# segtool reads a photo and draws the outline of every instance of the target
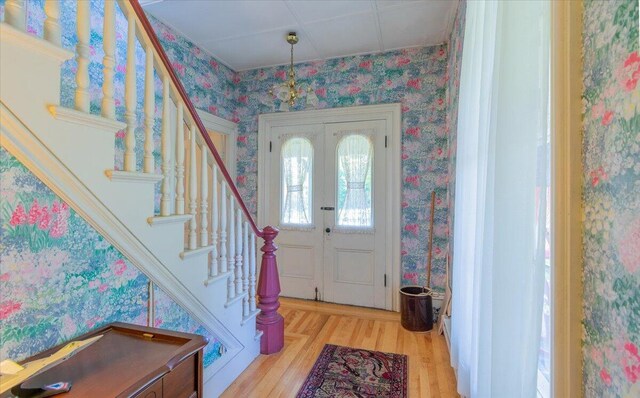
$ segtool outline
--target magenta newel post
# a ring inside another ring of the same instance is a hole
[[[273,242],[279,231],[272,227],[268,226],[263,229],[264,246],[260,249],[263,253],[257,291],[258,299],[258,306],[261,311],[257,316],[257,328],[263,332],[261,340],[261,354],[267,354],[276,353],[282,349],[284,344],[284,318],[278,313],[280,288],[276,257],[275,252],[277,249]]]

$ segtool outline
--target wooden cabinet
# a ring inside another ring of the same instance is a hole
[[[207,342],[202,336],[120,323],[114,323],[74,339],[81,340],[98,335],[104,335],[99,340],[67,360],[23,383],[23,388],[32,388],[66,380],[73,384],[70,392],[56,396],[61,398],[92,397],[189,398],[202,397],[203,349]],[[50,355],[64,345],[63,344],[25,360],[26,362]],[[11,393],[3,393],[0,398],[11,397]]]

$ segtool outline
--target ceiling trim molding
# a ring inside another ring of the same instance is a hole
[[[380,17],[378,8],[377,3],[376,1],[372,1],[371,4],[372,10],[374,14],[374,22],[378,40],[379,47],[380,51],[385,51],[385,48],[384,41],[381,29]]]
[[[456,0],[456,5],[450,8],[447,17],[447,23],[444,30],[442,35],[442,39],[443,43],[448,43],[450,39],[454,26],[455,17],[460,6],[460,0]]]

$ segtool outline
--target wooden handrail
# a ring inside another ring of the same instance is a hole
[[[249,223],[254,233],[263,239],[263,231],[258,228],[252,216],[249,212],[243,200],[238,191],[236,186],[206,130],[202,121],[197,112],[195,107],[186,92],[181,82],[178,78],[154,30],[146,16],[142,7],[137,0],[128,0],[132,7],[136,15],[150,42],[153,46],[159,58],[163,64],[169,76],[188,111],[191,117],[195,123],[203,139],[213,156],[224,178],[229,186],[241,209]]]

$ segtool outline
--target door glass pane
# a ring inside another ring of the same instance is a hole
[[[337,152],[337,197],[338,209],[336,222],[338,226],[353,227],[372,227],[372,176],[373,146],[368,135],[352,134],[344,137],[339,141]]]
[[[281,215],[280,220],[281,224],[310,225],[312,218],[311,193],[312,188],[313,156],[313,149],[309,140],[304,138],[294,137],[287,140],[282,147],[281,168]]]

